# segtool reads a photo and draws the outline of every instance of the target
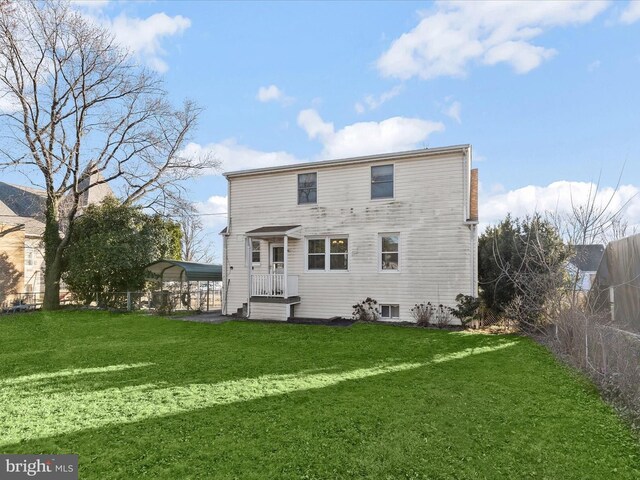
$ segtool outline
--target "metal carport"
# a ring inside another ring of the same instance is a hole
[[[162,286],[167,282],[180,282],[179,294],[181,303],[186,306],[188,310],[192,310],[191,299],[191,291],[190,286],[191,282],[198,282],[198,299],[200,300],[203,292],[200,287],[200,282],[206,282],[207,287],[206,294],[206,309],[209,310],[209,304],[210,282],[222,282],[222,265],[192,262],[170,259],[161,259],[150,264],[145,267],[146,272],[150,273],[158,277]],[[183,286],[186,281],[187,286],[187,290],[183,292]],[[203,304],[199,300],[199,305]]]

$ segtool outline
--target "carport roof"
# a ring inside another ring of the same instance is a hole
[[[162,259],[148,265],[145,269],[146,271],[160,276],[162,281],[222,281],[222,266],[220,265],[191,262],[168,259]]]

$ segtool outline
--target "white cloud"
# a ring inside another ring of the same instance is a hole
[[[620,22],[626,24],[630,24],[634,23],[640,19],[640,0],[632,0],[627,4],[627,8],[621,13],[620,18]]]
[[[218,143],[209,144],[204,146],[196,143],[189,143],[180,155],[189,156],[194,155],[213,154],[215,158],[221,161],[221,171],[223,172],[268,167],[296,163],[300,161],[292,155],[283,151],[267,152],[255,150],[243,145],[238,144],[235,139],[228,139]],[[217,171],[206,172],[213,175],[221,173]]]
[[[163,58],[166,53],[161,44],[164,38],[181,34],[191,26],[191,20],[180,15],[171,17],[162,12],[156,13],[145,19],[130,17],[123,13],[113,19],[102,16],[93,18],[93,20],[109,28],[113,33],[117,42],[128,49],[150,68],[162,73],[168,70],[168,65]],[[86,14],[87,18],[92,18],[90,14]]]
[[[378,122],[361,122],[352,124],[336,131],[333,123],[325,122],[315,110],[309,109],[300,112],[298,116],[298,123],[306,132],[309,138],[319,140],[323,146],[322,158],[339,158],[407,150],[419,148],[422,142],[426,141],[432,133],[444,130],[444,124],[416,118],[394,117]]]
[[[256,98],[261,102],[266,102],[279,100],[283,97],[283,93],[277,86],[273,84],[267,87],[260,87]]]
[[[109,4],[109,0],[71,0],[70,3],[73,7],[78,7],[87,9],[92,10],[100,10]]]
[[[227,224],[227,204],[228,200],[226,196],[213,195],[203,202],[195,202],[194,204],[197,210],[201,215],[202,224],[207,228],[221,228]]]
[[[374,110],[393,98],[397,96],[403,91],[404,87],[403,85],[397,85],[389,90],[377,96],[373,95],[369,95],[365,96],[361,102],[357,102],[354,107],[357,113],[361,114],[368,110]]]
[[[598,69],[601,65],[601,61],[600,60],[596,60],[592,62],[587,66],[587,68],[588,72],[592,72]]]
[[[454,101],[443,110],[443,113],[453,119],[458,123],[461,124],[461,103],[458,101]]]
[[[508,213],[520,217],[536,212],[551,212],[566,213],[570,211],[572,205],[584,205],[596,190],[597,186],[593,183],[583,182],[558,181],[545,186],[539,186],[531,185],[506,192],[494,189],[488,194],[481,193],[480,204],[480,217],[483,225],[494,224],[503,219]],[[600,207],[607,207],[607,211],[614,213],[623,208],[630,226],[640,226],[640,187],[632,185],[624,185],[619,187],[617,191],[611,187],[601,187],[597,192],[597,199]],[[605,205],[611,199],[610,205]]]
[[[314,139],[318,138],[323,139],[330,137],[334,134],[334,123],[324,122],[316,110],[312,109],[308,109],[299,112],[298,119],[298,125],[303,128],[309,137],[309,138]]]
[[[12,113],[20,110],[21,106],[19,102],[13,95],[8,92],[4,86],[0,86],[0,113]]]
[[[489,65],[508,63],[518,73],[527,73],[557,53],[554,49],[534,45],[530,41],[553,27],[582,24],[589,22],[609,6],[606,1],[573,1],[551,2],[494,1],[482,2],[453,1],[449,2],[437,2],[435,9],[426,13],[414,29],[400,36],[377,61],[377,67],[384,76],[406,79],[416,76],[427,79],[443,76],[464,77],[471,62]]]

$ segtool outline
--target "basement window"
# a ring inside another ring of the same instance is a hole
[[[382,319],[399,319],[399,305],[395,304],[380,304],[381,311],[380,311]]]

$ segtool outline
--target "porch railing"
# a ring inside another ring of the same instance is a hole
[[[285,274],[251,274],[251,296],[280,297],[285,297]],[[298,276],[289,275],[286,280],[287,282],[287,289],[286,293],[289,297],[298,295]]]

